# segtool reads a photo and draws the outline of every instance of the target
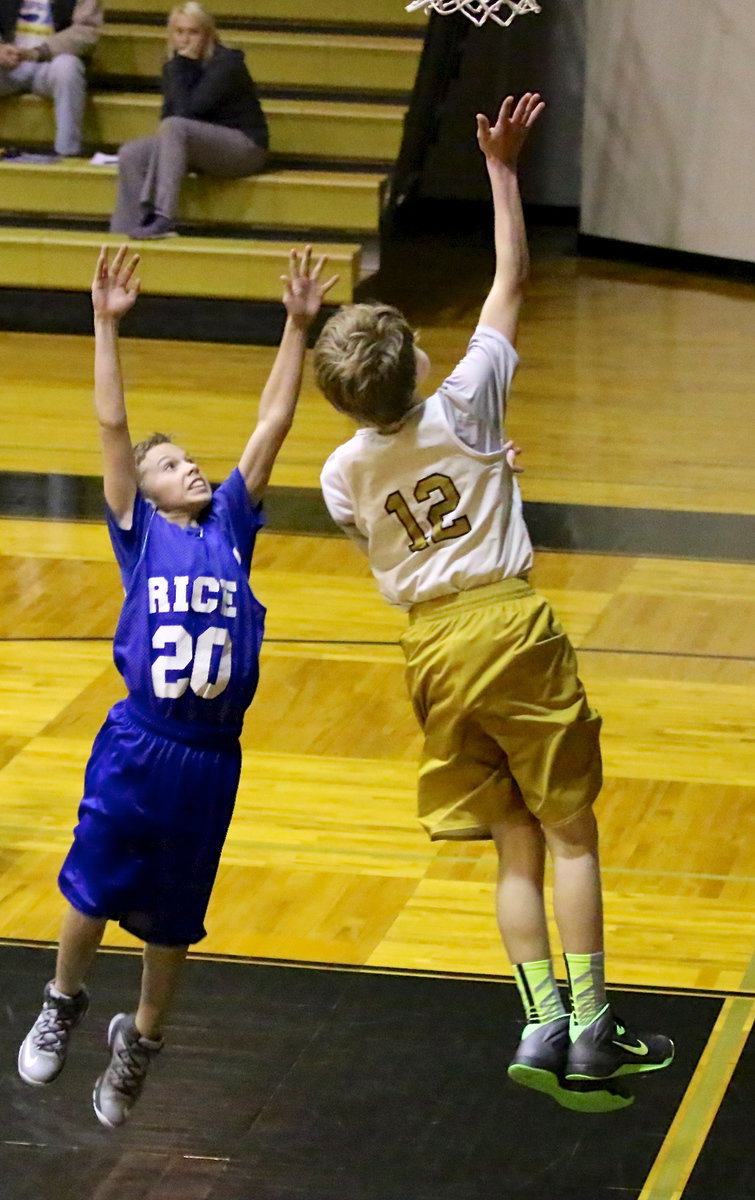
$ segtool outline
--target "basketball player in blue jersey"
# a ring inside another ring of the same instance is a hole
[[[123,246],[110,263],[105,248],[100,255],[92,288],[95,334],[95,408],[101,434],[108,527],[126,593],[114,640],[114,657],[129,695],[113,707],[97,737],[90,757],[73,845],[63,865],[58,883],[69,904],[63,923],[54,979],[45,986],[43,1008],[19,1050],[18,1071],[27,1084],[49,1085],[63,1068],[71,1034],[89,1006],[84,978],[111,918],[145,943],[140,999],[136,1013],[115,1015],[108,1030],[111,1062],[95,1084],[93,1103],[98,1120],[108,1128],[122,1125],[140,1094],[150,1062],[163,1046],[163,1025],[178,984],[187,948],[205,936],[204,918],[235,801],[241,766],[239,735],[256,688],[265,610],[251,592],[248,579],[256,535],[262,523],[261,501],[277,454],[291,425],[300,387],[308,330],[336,276],[321,282],[324,259],[311,266],[311,248],[291,252],[282,299],[288,314],[279,350],[260,400],[257,423],[236,468],[215,492],[191,456],[160,433],[132,447],[118,355],[118,323],[137,301],[137,255],[128,260]]]
[[[417,390],[430,366],[403,315],[391,306],[356,304],[341,309],[326,323],[313,354],[317,381],[328,400],[359,425],[353,437],[334,451],[322,471],[323,496],[333,518],[366,554],[383,595],[409,613],[409,626],[401,639],[412,701],[424,734],[418,794],[420,820],[432,840],[491,838],[498,852],[497,917],[522,1000],[526,1024],[509,1070],[512,1079],[575,1111],[604,1112],[625,1107],[633,1098],[612,1081],[618,1077],[663,1068],[673,1060],[673,1043],[662,1034],[635,1035],[626,1029],[608,1004],[604,980],[603,924],[597,826],[592,808],[601,786],[600,717],[587,703],[571,645],[547,602],[528,583],[533,554],[503,423],[507,394],[518,360],[513,346],[529,259],[517,175],[519,153],[544,106],[536,92],[505,99],[494,124],[478,114],[477,134],[491,186],[495,220],[496,274],[465,357],[434,394],[423,400]],[[546,851],[554,863],[554,912],[567,965],[572,1013],[566,1013],[555,978],[543,895]]]

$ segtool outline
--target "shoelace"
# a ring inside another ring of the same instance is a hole
[[[124,1040],[124,1044],[115,1051],[116,1061],[111,1063],[108,1069],[109,1081],[112,1087],[126,1096],[132,1098],[136,1096],[145,1076],[149,1061],[149,1051],[141,1047],[136,1043],[129,1043]]]
[[[65,1044],[76,1021],[77,1013],[74,1008],[67,1012],[63,1005],[55,1004],[44,1007],[37,1022],[33,1039],[33,1044],[36,1049],[47,1052],[57,1052],[64,1048]]]

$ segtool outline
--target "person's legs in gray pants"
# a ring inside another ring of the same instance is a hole
[[[10,70],[4,67],[0,67],[0,97],[7,96],[32,90],[32,84],[35,68],[39,65],[29,62],[22,62],[16,67]]]
[[[81,151],[81,130],[86,98],[86,78],[84,64],[80,58],[72,54],[59,54],[48,62],[28,64],[34,68],[31,90],[36,94],[53,100],[56,120],[55,151],[62,156],[78,156]]]
[[[151,217],[154,208],[149,196],[143,203],[141,199],[153,157],[158,154],[158,137],[155,135],[123,143],[118,152],[118,191],[116,207],[110,223],[110,231],[136,236],[139,226]]]
[[[156,215],[172,220],[176,214],[181,184],[187,172],[192,170],[221,177],[243,177],[262,171],[268,153],[241,132],[227,127],[180,117],[168,117],[161,122],[156,135],[127,143],[119,150],[119,187],[116,209],[110,224],[111,231],[138,236],[140,226]]]

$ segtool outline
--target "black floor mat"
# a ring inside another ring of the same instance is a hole
[[[100,954],[91,977],[92,1006],[73,1043],[65,1073],[49,1088],[30,1088],[15,1075],[15,1052],[37,1012],[41,987],[53,971],[54,954],[44,948],[0,946],[3,1006],[0,1033],[0,1172],[3,1200],[434,1200],[636,1200],[719,1012],[720,999],[682,995],[613,992],[612,1001],[633,1027],[668,1031],[677,1041],[677,1060],[670,1069],[635,1081],[636,1104],[621,1113],[587,1118],[510,1083],[505,1072],[522,1022],[516,989],[509,983],[192,959],[160,1060],[128,1125],[117,1132],[100,1128],[91,1110],[91,1087],[108,1060],[105,1038],[110,1015],[134,1007],[140,964],[133,954]]]

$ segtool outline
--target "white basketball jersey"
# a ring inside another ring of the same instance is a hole
[[[462,361],[434,395],[413,408],[397,431],[386,434],[364,427],[329,457],[320,476],[324,498],[333,520],[361,537],[381,592],[391,603],[407,608],[419,602],[489,584],[527,571],[532,563],[532,547],[523,518],[520,492],[503,453],[503,405],[518,359],[506,337],[490,327],[478,326]]]

